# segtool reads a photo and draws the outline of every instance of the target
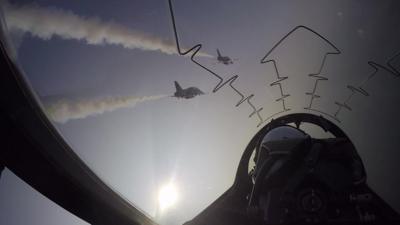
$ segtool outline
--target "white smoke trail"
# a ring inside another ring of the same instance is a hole
[[[136,104],[147,101],[157,100],[168,96],[165,95],[157,95],[159,96],[129,97],[108,97],[96,99],[88,99],[72,100],[62,99],[49,103],[44,103],[44,107],[45,111],[51,120],[55,122],[61,123],[65,123],[70,120],[75,119],[80,119],[95,115],[102,114],[106,112],[110,112],[122,108],[134,107]]]
[[[18,30],[27,33],[44,40],[50,40],[54,35],[66,40],[84,40],[87,44],[98,45],[108,44],[113,45],[119,45],[128,49],[139,49],[149,51],[159,51],[170,55],[178,53],[175,44],[172,42],[141,31],[131,29],[125,26],[112,22],[105,22],[95,17],[85,17],[77,15],[75,13],[52,7],[42,7],[36,4],[17,5],[13,5],[5,1],[0,1],[4,9],[5,19],[8,29],[13,30]],[[208,54],[199,52],[198,56],[209,57],[214,57]]]

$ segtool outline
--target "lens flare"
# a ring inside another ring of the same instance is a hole
[[[176,203],[178,199],[178,191],[174,183],[169,183],[167,184],[166,184],[160,188],[158,197],[159,201],[159,206],[161,210],[164,210],[168,208],[173,207]]]

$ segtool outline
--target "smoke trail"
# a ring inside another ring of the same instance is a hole
[[[62,99],[49,103],[44,104],[45,111],[51,120],[55,122],[61,123],[65,123],[70,120],[75,119],[80,119],[95,115],[102,114],[106,112],[110,112],[122,108],[134,107],[136,104],[147,101],[157,100],[168,96],[165,95],[157,95],[159,96],[129,97],[108,97],[96,99],[82,99],[73,101],[73,100]]]
[[[141,31],[131,29],[125,26],[112,22],[107,22],[95,17],[85,17],[77,15],[75,13],[52,7],[42,7],[36,4],[13,5],[5,1],[0,1],[4,9],[5,19],[8,29],[21,31],[25,33],[29,33],[33,36],[45,40],[50,40],[54,35],[66,40],[84,40],[87,44],[96,45],[102,45],[106,44],[115,45],[119,45],[128,49],[139,49],[147,51],[159,51],[170,55],[178,53],[175,44],[172,42]],[[205,53],[199,53],[199,56],[208,57],[214,57]]]

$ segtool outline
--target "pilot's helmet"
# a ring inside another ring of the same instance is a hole
[[[252,175],[257,176],[260,171],[263,164],[267,159],[272,164],[277,164],[278,160],[281,164],[293,159],[305,161],[316,165],[313,166],[316,167],[315,171],[324,171],[320,173],[325,173],[326,168],[332,169],[334,165],[340,165],[349,177],[347,178],[354,184],[360,184],[365,182],[366,176],[364,167],[360,158],[356,150],[351,142],[348,138],[337,138],[317,139],[312,137],[301,129],[285,124],[271,129],[261,138],[256,149],[256,154],[253,159],[257,169]],[[337,178],[331,178],[326,182],[329,183]],[[322,177],[329,177],[329,175],[325,175]],[[265,167],[271,169],[274,167]],[[326,162],[326,166],[322,164]]]
[[[256,160],[262,160],[269,156],[276,154],[286,154],[293,150],[295,146],[309,138],[307,134],[301,130],[291,126],[287,125],[283,125],[272,129],[268,132],[265,135],[258,144]]]
[[[262,140],[261,144],[264,143],[271,141],[285,140],[292,139],[304,139],[308,137],[308,135],[304,132],[299,129],[296,128],[288,125],[283,125],[285,126],[280,126],[273,129],[266,133],[266,134]]]

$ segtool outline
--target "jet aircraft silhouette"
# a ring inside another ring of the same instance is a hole
[[[218,48],[217,50],[218,58],[217,56],[218,63],[222,63],[226,65],[233,64],[233,60],[230,57],[226,56],[222,56]]]
[[[204,93],[199,88],[195,87],[191,87],[184,89],[181,87],[177,81],[173,82],[175,83],[176,91],[172,97],[181,98],[189,99],[194,97],[198,95],[203,95]]]

